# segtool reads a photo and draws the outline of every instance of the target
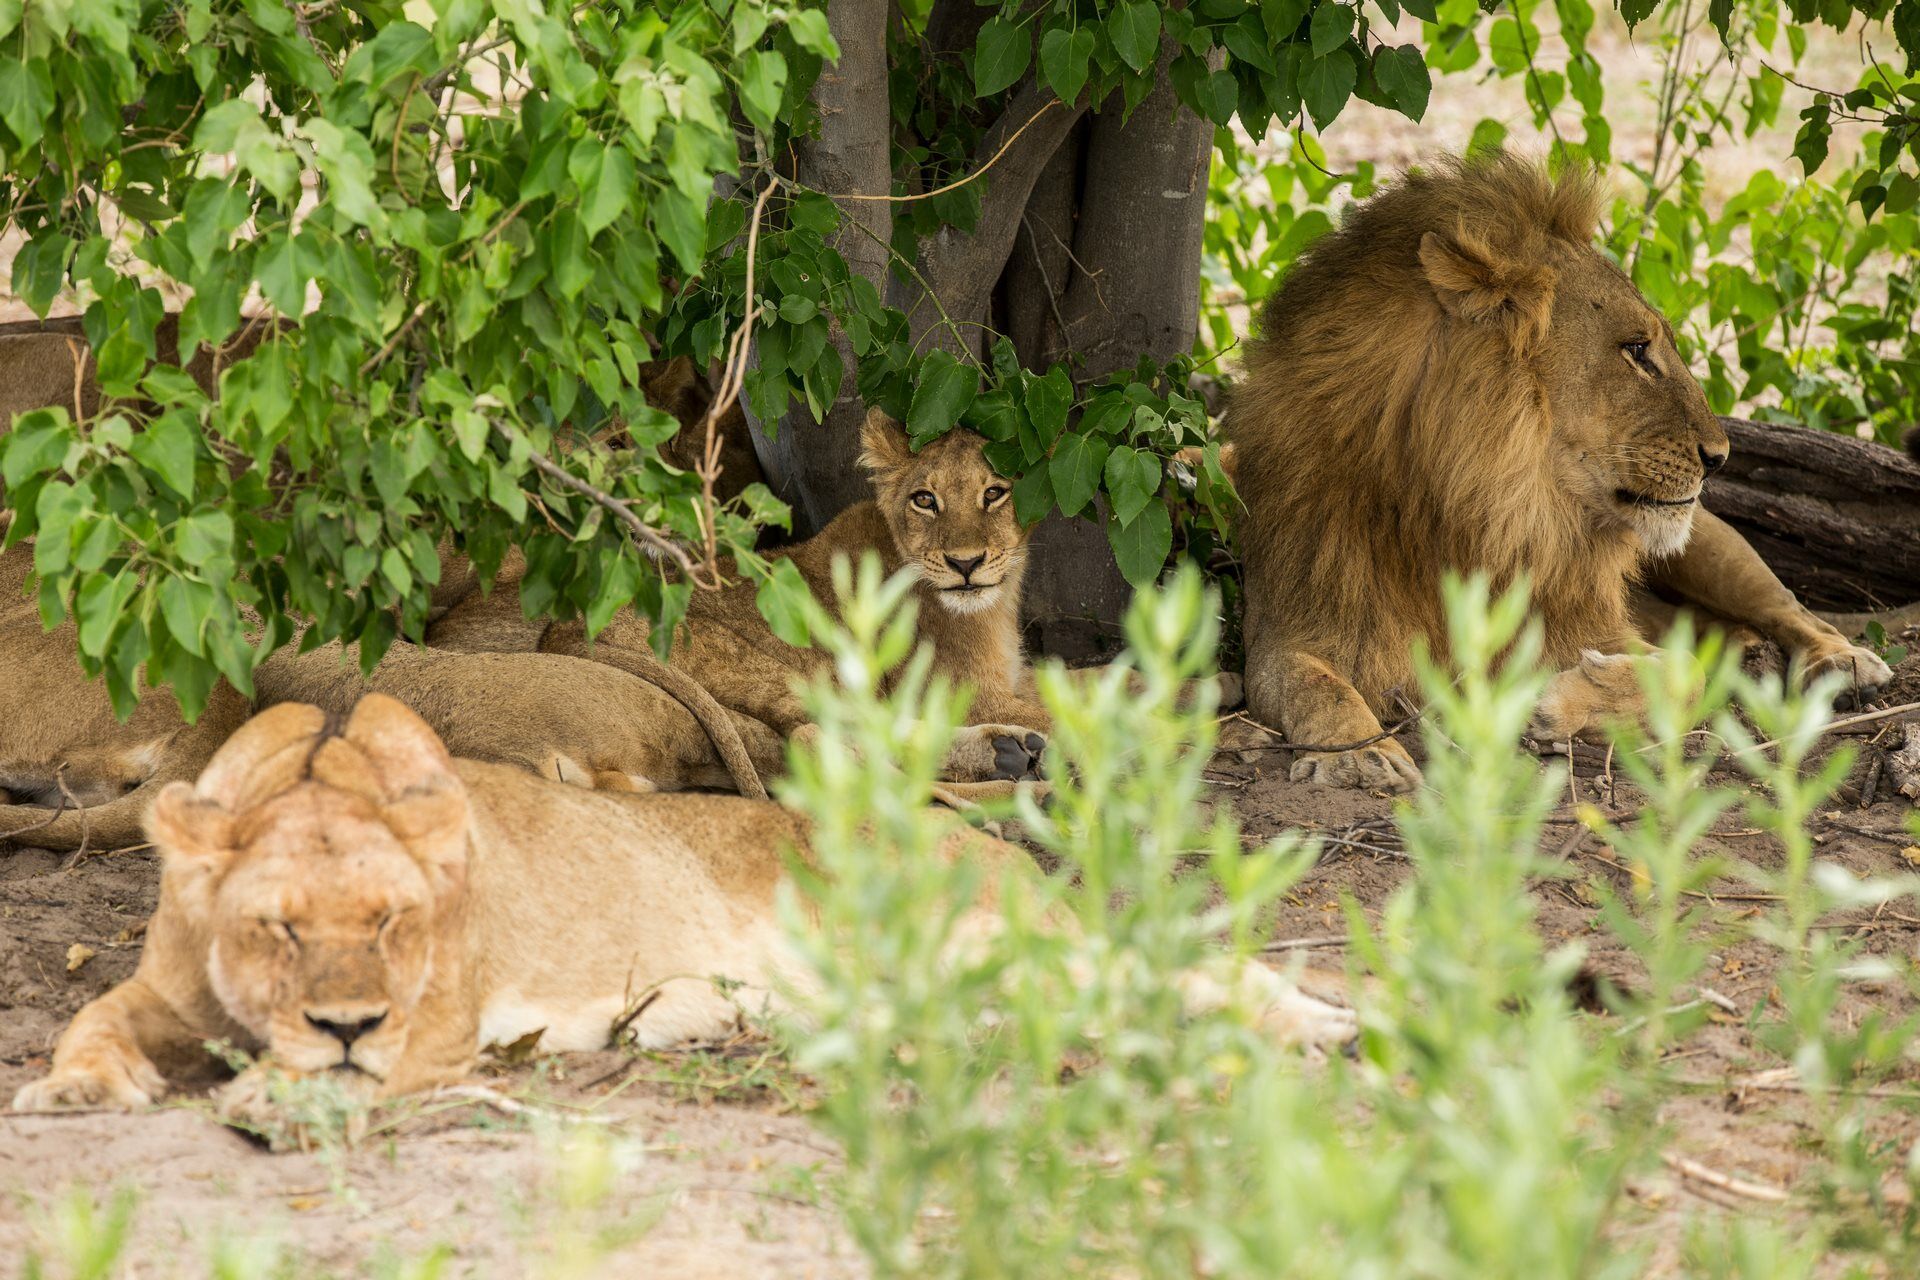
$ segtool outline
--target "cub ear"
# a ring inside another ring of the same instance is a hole
[[[871,474],[883,474],[909,461],[912,456],[909,436],[900,424],[877,406],[869,409],[863,424],[861,438],[862,444],[861,465]]]
[[[1524,356],[1545,336],[1550,320],[1556,274],[1550,266],[1512,261],[1484,241],[1463,228],[1451,239],[1431,231],[1424,234],[1419,245],[1419,261],[1444,310],[1465,322],[1498,324],[1505,331],[1514,354]]]
[[[194,787],[184,782],[172,782],[162,789],[149,806],[143,824],[147,835],[160,850],[169,865],[186,866],[201,870],[212,870],[223,864],[233,853],[233,815],[218,802],[197,793]]]

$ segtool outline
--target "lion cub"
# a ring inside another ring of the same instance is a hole
[[[426,723],[391,697],[369,693],[337,733],[319,707],[285,703],[250,720],[217,753],[196,784],[170,784],[148,811],[148,831],[164,857],[161,892],[135,975],[80,1010],[55,1047],[51,1073],[14,1097],[16,1110],[102,1105],[142,1106],[162,1096],[169,1081],[208,1065],[204,1042],[222,1037],[289,1073],[335,1072],[373,1094],[395,1096],[459,1081],[484,1047],[536,1033],[547,1051],[603,1048],[621,1023],[647,1047],[720,1035],[736,1025],[743,1001],[779,1007],[781,993],[806,993],[815,981],[791,946],[776,908],[791,849],[805,845],[802,821],[773,803],[728,796],[607,794],[556,784],[511,767],[454,759]],[[1170,977],[1189,1008],[1212,1007],[1237,990],[1278,1042],[1323,1047],[1354,1035],[1354,1015],[1306,996],[1262,964],[1223,962]],[[1044,881],[1023,850],[957,826],[942,853],[979,863],[1001,896],[1042,891]],[[263,1071],[254,1069],[231,1084],[222,1108],[246,1116],[260,1103]],[[998,929],[998,902],[983,898],[958,933],[978,938]],[[743,985],[729,997],[713,978]]]
[[[984,441],[968,431],[954,431],[914,452],[901,426],[876,408],[863,425],[863,460],[877,495],[844,511],[812,538],[774,554],[791,560],[818,599],[832,609],[831,568],[836,557],[878,552],[888,573],[909,566],[918,573],[919,635],[932,646],[936,670],[973,688],[972,725],[961,732],[945,773],[950,782],[1006,781],[1035,776],[1050,720],[1034,695],[1020,645],[1019,610],[1028,534],[1014,514],[1010,481],[995,474],[982,453]],[[831,658],[821,650],[795,648],[776,637],[756,606],[754,584],[738,580],[718,592],[695,592],[671,654],[672,667],[688,673],[730,711],[759,720],[783,740],[809,723],[795,684],[832,668]],[[626,655],[650,653],[646,621],[622,616],[589,644],[581,624],[525,623],[513,594],[498,588],[458,604],[428,630],[429,645],[469,650],[533,647],[618,663]],[[780,772],[785,762],[779,750],[766,754],[748,742],[761,773]]]

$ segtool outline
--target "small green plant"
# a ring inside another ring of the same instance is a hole
[[[1124,673],[1041,676],[1054,723],[1051,807],[1021,806],[1020,822],[1060,871],[1035,894],[988,883],[978,865],[938,856],[952,822],[924,806],[958,702],[909,651],[903,589],[868,566],[846,602],[844,627],[821,626],[843,684],[811,693],[822,738],[797,756],[787,797],[812,815],[818,865],[794,924],[822,985],[796,1052],[827,1092],[816,1115],[847,1155],[836,1190],[852,1232],[880,1274],[1546,1277],[1640,1276],[1650,1261],[1627,1182],[1657,1170],[1671,1140],[1661,1108],[1688,1084],[1665,1059],[1703,1020],[1702,976],[1714,947],[1757,936],[1781,956],[1778,1004],[1755,1013],[1759,1038],[1829,1091],[1818,1112],[1820,1205],[1803,1236],[1757,1227],[1683,1224],[1684,1248],[1717,1276],[1797,1275],[1838,1248],[1897,1271],[1912,1254],[1912,1217],[1883,1191],[1905,1179],[1905,1153],[1871,1137],[1870,1099],[1848,1086],[1901,1060],[1908,1024],[1840,1017],[1838,992],[1878,971],[1826,924],[1830,910],[1912,892],[1906,882],[1858,880],[1818,861],[1806,825],[1845,765],[1845,751],[1814,764],[1830,690],[1740,679],[1719,642],[1670,636],[1671,660],[1644,664],[1648,724],[1623,729],[1614,749],[1622,785],[1642,797],[1636,813],[1575,810],[1630,873],[1626,888],[1604,890],[1598,922],[1645,970],[1604,1012],[1580,1009],[1569,992],[1585,950],[1540,936],[1532,886],[1569,873],[1541,850],[1567,777],[1515,749],[1543,683],[1524,595],[1471,582],[1448,589],[1451,667],[1421,662],[1427,785],[1398,814],[1413,874],[1374,920],[1350,905],[1350,957],[1368,982],[1358,1060],[1308,1067],[1227,1014],[1187,1017],[1168,977],[1220,950],[1245,956],[1263,944],[1272,906],[1313,852],[1295,841],[1244,852],[1229,820],[1195,809],[1213,728],[1206,704],[1183,710],[1171,691],[1206,668],[1212,613],[1197,582],[1182,578],[1134,604]],[[1698,853],[1705,834],[1737,807],[1785,846],[1777,869]],[[1732,875],[1764,887],[1769,908],[1743,923],[1709,910],[1716,883]],[[984,936],[956,936],[964,908],[1000,893],[1005,924]],[[1722,745],[1756,780],[1753,795],[1710,781]],[[907,673],[882,698],[880,673],[904,661]]]

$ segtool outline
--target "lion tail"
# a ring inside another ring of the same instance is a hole
[[[685,672],[658,659],[650,649],[602,644],[593,651],[594,659],[625,671],[659,687],[681,704],[695,719],[707,735],[741,795],[756,799],[770,798],[736,723],[706,688]]]

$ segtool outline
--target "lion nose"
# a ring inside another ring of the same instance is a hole
[[[961,578],[963,582],[970,581],[971,575],[984,561],[985,557],[984,553],[963,559],[950,555],[944,555],[946,562]]]
[[[1723,449],[1716,451],[1710,451],[1703,445],[1698,447],[1698,454],[1706,474],[1712,474],[1725,464],[1729,456],[1729,450]]]
[[[305,1014],[306,1020],[316,1029],[336,1039],[345,1047],[350,1047],[359,1039],[372,1032],[384,1023],[386,1011],[357,1017],[351,1015],[322,1017],[310,1012]]]

